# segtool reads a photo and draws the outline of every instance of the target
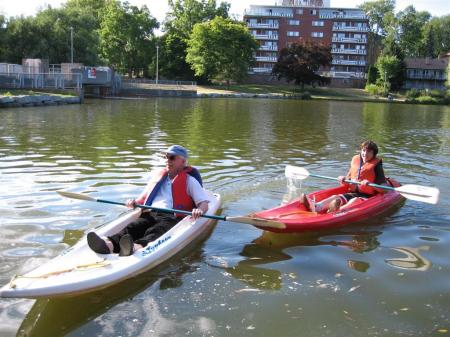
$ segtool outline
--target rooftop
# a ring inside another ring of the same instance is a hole
[[[436,59],[426,58],[405,58],[405,60],[406,68],[423,69],[436,69],[445,70],[448,66],[448,62],[449,62],[447,58],[440,58]]]

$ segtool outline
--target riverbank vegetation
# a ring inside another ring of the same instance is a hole
[[[0,62],[21,63],[22,58],[47,58],[50,64],[69,62],[71,53],[70,36],[73,31],[74,61],[90,65],[107,65],[131,77],[155,77],[158,57],[159,78],[175,80],[194,80],[201,84],[217,80],[241,82],[246,76],[251,55],[255,51],[256,42],[243,22],[229,16],[230,4],[224,1],[208,0],[168,0],[169,10],[164,21],[160,23],[155,19],[147,6],[133,6],[128,3],[114,0],[68,0],[61,7],[55,8],[48,6],[43,8],[34,16],[8,17],[0,14]],[[381,46],[381,54],[373,67],[369,68],[368,95],[377,96],[399,91],[404,81],[405,69],[404,57],[436,57],[450,50],[450,15],[435,18],[425,11],[416,11],[412,5],[395,14],[395,0],[376,0],[363,3],[360,7],[368,14],[371,31],[371,41]],[[289,78],[302,85],[312,84],[310,73],[291,74],[280,72],[276,66],[274,74],[282,78]],[[156,29],[162,29],[163,35],[155,36]],[[223,39],[231,42],[223,43]]]

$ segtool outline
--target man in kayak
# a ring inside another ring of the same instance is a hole
[[[187,165],[188,151],[180,145],[173,145],[165,151],[166,165],[164,169],[152,175],[150,180],[145,189],[138,198],[127,201],[127,207],[134,208],[137,204],[164,208],[171,208],[193,212],[191,217],[195,220],[208,211],[208,197],[202,186],[202,182],[198,170]],[[119,253],[120,257],[130,255],[135,251],[146,246],[150,242],[158,238],[174,226],[183,218],[183,214],[171,214],[144,210],[139,218],[126,226],[123,230],[118,233],[108,237],[101,238],[94,232],[87,233],[88,246],[94,251],[101,254]]]
[[[343,194],[334,195],[317,203],[310,199],[304,194],[301,195],[300,202],[304,204],[308,210],[320,213],[325,211],[330,212],[334,212],[341,208],[350,206],[355,201],[359,198],[368,198],[378,193],[384,193],[385,190],[373,188],[367,184],[374,183],[380,185],[386,184],[386,180],[381,159],[377,157],[378,147],[373,141],[367,140],[360,145],[360,153],[356,155],[352,158],[350,169],[346,176],[338,176],[340,184],[348,186],[348,192]],[[347,180],[360,181],[360,185],[349,184],[344,181]]]

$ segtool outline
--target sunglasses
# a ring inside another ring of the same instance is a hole
[[[172,161],[176,159],[177,156],[175,155],[169,154],[167,154],[165,155],[166,159],[167,159]]]

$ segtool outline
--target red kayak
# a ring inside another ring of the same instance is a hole
[[[297,199],[287,204],[271,209],[252,214],[254,217],[266,219],[283,223],[286,225],[286,229],[268,228],[263,229],[275,232],[295,232],[312,231],[336,228],[353,223],[363,221],[386,212],[390,209],[398,205],[405,199],[401,194],[396,191],[387,191],[389,192],[377,194],[367,199],[360,199],[348,206],[335,212],[327,213],[318,213],[308,211],[304,205]],[[314,199],[318,202],[334,195],[348,192],[348,187],[343,186],[317,191],[309,194],[310,199]],[[389,179],[393,187],[398,187],[401,185],[394,180]]]

